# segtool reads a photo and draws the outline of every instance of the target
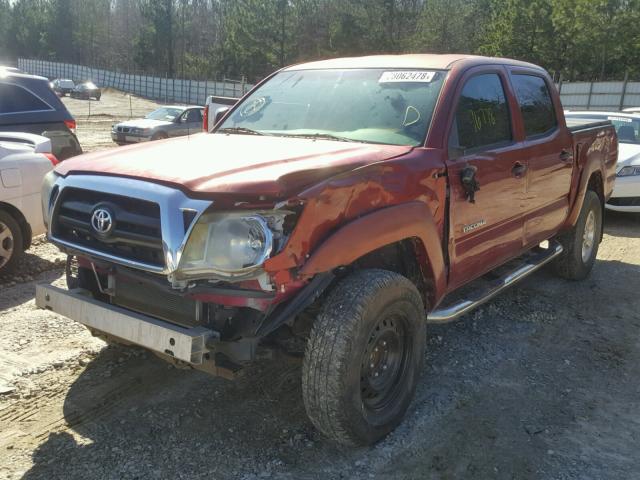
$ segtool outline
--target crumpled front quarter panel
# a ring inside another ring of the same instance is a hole
[[[441,254],[445,209],[446,178],[442,174],[444,169],[441,157],[437,152],[424,149],[415,149],[410,154],[357,169],[321,183],[301,193],[298,197],[305,203],[305,207],[289,240],[282,252],[266,262],[265,267],[268,272],[275,273],[284,269],[300,269],[304,272],[306,262],[318,252],[324,242],[347,225],[371,213],[382,211],[386,208],[413,202],[424,205],[425,218],[414,221],[414,233],[406,236],[421,238],[425,223],[430,222],[434,227],[429,247],[436,245],[437,253]],[[350,235],[352,242],[340,247],[349,250],[349,257],[357,258],[369,252],[370,243],[368,238],[373,232],[362,230],[356,238]],[[333,265],[330,257],[323,261],[313,258],[314,262],[322,267],[315,267],[313,273],[318,273],[318,268],[328,270],[341,265]],[[438,269],[443,269],[444,265],[440,262]]]

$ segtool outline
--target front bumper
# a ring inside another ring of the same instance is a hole
[[[111,132],[111,136],[112,140],[116,143],[137,143],[149,141],[151,137],[140,136],[122,133]]]
[[[606,208],[613,211],[626,212],[640,212],[640,201],[636,201],[635,199],[640,199],[640,176],[632,176],[628,177],[617,177],[612,195],[608,202],[605,205]]]
[[[36,286],[36,305],[40,308],[47,309],[76,321],[92,329],[125,341],[194,365],[201,365],[208,351],[206,342],[219,338],[219,333],[203,327],[185,328],[95,300],[87,291],[82,289],[66,290],[54,286],[41,284]]]

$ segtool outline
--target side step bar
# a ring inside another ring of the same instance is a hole
[[[427,316],[428,323],[445,323],[450,322],[471,311],[488,301],[507,288],[531,274],[555,258],[563,252],[563,247],[559,242],[550,241],[548,248],[537,247],[523,256],[515,269],[510,270],[496,278],[487,282],[480,287],[448,303],[446,297],[442,305]]]

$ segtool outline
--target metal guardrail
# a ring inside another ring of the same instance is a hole
[[[592,82],[570,82],[560,83],[558,87],[563,105],[566,109],[581,110],[591,110],[618,111],[630,107],[640,107],[640,82],[632,82],[626,79],[622,81]]]

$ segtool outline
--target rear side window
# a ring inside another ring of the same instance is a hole
[[[449,141],[450,147],[466,150],[471,150],[511,143],[512,137],[510,115],[502,82],[498,74],[482,74],[469,79],[463,89],[457,107],[455,119]]]
[[[46,103],[27,90],[19,86],[5,83],[0,83],[0,114],[5,114],[22,112],[43,111],[48,111],[53,110],[51,106]]]
[[[525,132],[527,138],[544,135],[550,133],[556,128],[557,124],[554,108],[550,93],[547,85],[544,79],[538,76],[521,74],[514,74],[512,77],[513,84],[523,118],[524,122]]]

